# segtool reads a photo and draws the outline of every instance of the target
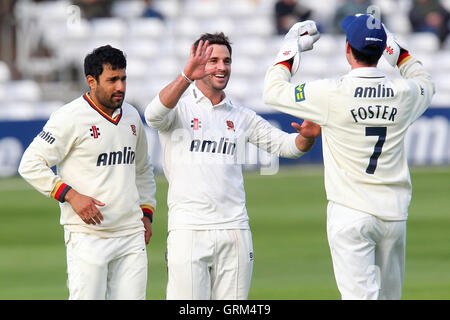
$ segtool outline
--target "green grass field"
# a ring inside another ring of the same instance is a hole
[[[246,173],[245,177],[247,204],[253,236],[255,262],[249,299],[292,300],[307,300],[340,299],[333,275],[326,235],[326,201],[323,183],[323,173],[320,167],[299,166],[281,169],[277,175],[263,176],[256,172]],[[67,299],[65,248],[63,242],[63,230],[59,223],[59,208],[56,201],[45,198],[18,177],[0,180],[0,300],[40,299]],[[411,173],[413,184],[413,197],[409,212],[405,283],[403,293],[403,299],[450,299],[450,167],[412,168]],[[164,299],[167,276],[164,257],[167,232],[167,208],[166,203],[167,183],[164,177],[157,176],[157,193],[158,207],[153,228],[153,236],[148,248],[149,262],[148,299]]]

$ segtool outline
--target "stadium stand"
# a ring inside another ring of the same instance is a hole
[[[2,84],[11,80],[11,74],[8,66],[5,62],[0,60],[0,84]]]
[[[270,111],[260,102],[255,105],[261,96],[264,73],[278,49],[281,36],[276,35],[273,13],[275,0],[155,0],[153,5],[166,19],[142,18],[146,3],[140,0],[115,0],[111,6],[111,17],[85,19],[80,8],[72,4],[71,0],[45,1],[18,0],[15,9],[17,49],[16,65],[23,80],[27,80],[27,87],[22,83],[24,94],[15,98],[29,102],[52,101],[69,101],[85,88],[82,67],[83,57],[96,46],[108,43],[123,49],[127,55],[129,63],[128,71],[129,81],[127,100],[135,104],[142,112],[150,97],[149,92],[155,93],[169,79],[175,76],[181,69],[188,56],[190,45],[197,36],[204,32],[224,31],[234,44],[233,60],[233,79],[230,83],[229,95],[239,103],[244,104],[260,112]],[[339,1],[305,1],[301,4],[312,9],[312,16],[320,25],[322,36],[313,53],[307,53],[302,57],[301,74],[296,76],[304,81],[325,77],[337,77],[349,70],[344,56],[336,53],[342,50],[345,39],[342,34],[334,30],[331,22]],[[412,50],[431,69],[436,78],[445,80],[450,65],[448,40],[441,48],[438,37],[430,32],[412,33],[408,15],[413,0],[379,0],[370,2],[380,9],[387,26],[409,45]],[[441,81],[433,106],[448,105],[447,98],[450,94],[449,81]],[[20,84],[10,79],[4,63],[0,67],[0,81],[4,90],[5,82],[12,81],[8,86],[21,88]],[[382,63],[381,68],[392,76],[394,71]],[[448,9],[450,1],[442,1],[442,5]]]

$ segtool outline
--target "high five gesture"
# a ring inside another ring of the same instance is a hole
[[[193,81],[201,79],[207,75],[205,68],[207,62],[211,55],[213,47],[209,46],[209,41],[200,41],[196,49],[193,43],[190,53],[190,57],[182,73],[172,82],[168,85],[159,93],[159,97],[163,105],[170,109],[174,108],[181,96]]]

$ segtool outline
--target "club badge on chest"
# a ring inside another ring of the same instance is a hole
[[[233,121],[229,120],[226,121],[227,128],[228,130],[232,130],[234,133],[235,129]]]

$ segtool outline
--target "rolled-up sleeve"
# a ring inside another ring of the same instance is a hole
[[[170,129],[173,122],[176,116],[174,110],[166,107],[161,102],[158,94],[150,103],[146,108],[144,113],[146,123],[152,128],[161,131],[166,131]]]

